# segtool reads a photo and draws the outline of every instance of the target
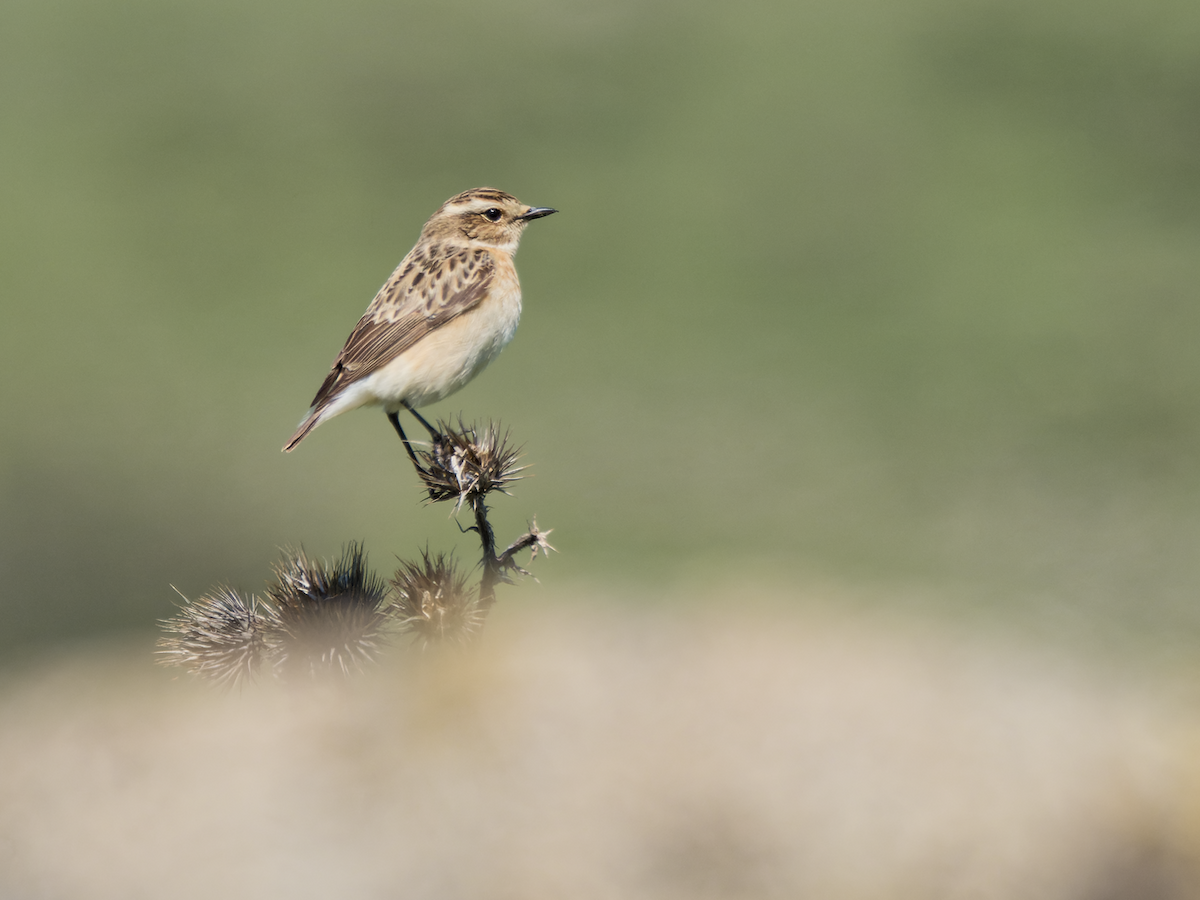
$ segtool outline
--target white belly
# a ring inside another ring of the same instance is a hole
[[[515,285],[503,293],[494,291],[477,307],[428,334],[393,362],[347,388],[331,406],[330,416],[362,405],[381,404],[389,411],[397,411],[404,403],[417,408],[436,402],[458,391],[485,368],[513,338],[520,318],[521,298],[519,287]]]

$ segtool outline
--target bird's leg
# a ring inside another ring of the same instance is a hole
[[[387,417],[395,429],[399,436],[410,459],[419,472],[424,471],[416,456],[402,427],[399,420],[398,412],[388,412]]]
[[[404,401],[402,405],[425,427],[431,437],[435,442],[439,442],[443,437],[442,433],[436,429],[416,411],[416,409]]]

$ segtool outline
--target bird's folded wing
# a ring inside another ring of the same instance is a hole
[[[490,252],[482,249],[463,249],[445,256],[433,257],[416,248],[400,265],[378,293],[351,334],[313,400],[312,407],[316,411],[348,385],[386,366],[432,331],[477,306],[487,294],[493,278],[494,266]]]

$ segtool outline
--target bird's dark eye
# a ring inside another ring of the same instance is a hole
[[[483,212],[484,217],[493,222],[498,222],[502,217],[502,213],[500,209],[492,207]]]

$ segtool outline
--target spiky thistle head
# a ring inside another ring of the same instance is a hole
[[[484,426],[466,425],[460,417],[457,429],[444,421],[437,422],[441,437],[436,438],[428,449],[415,450],[420,464],[418,471],[433,503],[454,498],[459,506],[472,504],[493,490],[507,493],[506,487],[522,477],[518,474],[526,468],[518,465],[521,449],[510,446],[508,432],[501,432],[498,423],[488,423]]]
[[[302,550],[291,553],[275,566],[276,581],[266,591],[267,598],[277,608],[279,640],[271,642],[271,660],[276,669],[287,673],[328,671],[347,673],[375,660],[386,642],[386,629],[389,619],[386,607],[387,591],[383,580],[368,570],[365,553],[360,545],[351,542],[336,563],[310,559]]]
[[[393,597],[392,611],[402,632],[411,634],[425,647],[441,642],[466,643],[481,628],[486,614],[479,604],[477,588],[467,588],[467,575],[457,572],[457,560],[445,554],[431,555],[426,549],[419,562],[403,560],[392,581]]]
[[[226,687],[241,685],[252,678],[266,655],[279,624],[277,610],[252,595],[244,597],[233,589],[222,587],[185,604],[176,615],[161,622],[162,628],[168,633],[157,641],[159,664],[181,666],[190,672]]]

